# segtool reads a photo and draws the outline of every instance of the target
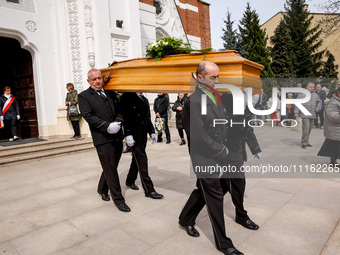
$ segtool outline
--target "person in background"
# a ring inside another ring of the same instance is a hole
[[[267,96],[264,92],[262,88],[261,90],[262,94],[259,95],[259,98],[256,104],[255,105],[255,109],[260,110],[266,110]],[[264,116],[264,121],[268,120],[266,115],[259,115],[257,116],[262,120],[263,120],[263,116]]]
[[[301,147],[306,150],[306,147],[311,147],[313,146],[309,143],[309,139],[311,131],[314,125],[314,121],[316,117],[316,112],[318,112],[321,108],[321,100],[319,96],[315,93],[314,88],[315,84],[313,82],[309,82],[306,87],[306,88],[310,93],[311,97],[310,100],[305,103],[302,104],[308,111],[311,115],[306,115],[302,112],[300,110],[298,107],[295,107],[294,112],[295,117],[301,117],[302,119],[302,130]],[[296,97],[299,99],[303,98],[306,96],[302,93],[298,93],[300,94]]]
[[[131,147],[127,145],[126,146],[126,147],[124,151],[122,152],[125,153],[131,152]]]
[[[322,146],[317,155],[322,156],[330,157],[330,166],[332,167],[339,166],[336,160],[340,158],[340,87],[338,87],[336,93],[333,94],[326,107],[325,112],[325,121],[324,132],[325,140]]]
[[[324,107],[324,102],[326,98],[326,93],[322,88],[321,84],[317,84],[315,89],[315,93],[320,97],[321,103],[321,107],[320,111],[316,112],[316,118],[314,122],[314,128],[318,128],[318,120],[320,117],[320,128],[323,129],[324,123],[324,111],[325,105]]]
[[[295,93],[293,93],[293,98],[296,99],[299,93],[297,92]],[[301,83],[297,83],[296,87],[298,88],[302,88],[302,84]]]
[[[271,114],[272,126],[278,126],[280,122],[279,112],[280,112],[281,103],[278,95],[277,98],[278,96],[277,101],[277,107],[276,107],[274,112],[272,113]],[[267,109],[270,109],[272,106],[273,102],[273,98],[271,96],[267,102]]]
[[[286,119],[290,119],[286,123],[287,126],[291,126],[291,119],[294,119],[294,104],[287,104],[286,107]],[[288,99],[292,99],[293,98],[293,94],[292,93],[288,93],[287,96]]]
[[[11,93],[11,87],[8,86],[4,87],[4,93],[0,98],[0,117],[2,122],[3,120],[7,138],[8,138],[10,142],[15,141],[19,139],[17,129],[17,121],[20,120],[20,114],[19,107],[18,103],[16,99]]]
[[[169,132],[168,121],[168,114],[169,100],[164,93],[158,93],[158,97],[154,100],[154,111],[156,115],[157,118],[163,118],[164,120],[164,129],[166,136],[166,144],[167,144],[171,143],[170,130]],[[163,141],[162,136],[162,130],[158,135],[158,142],[162,142]]]
[[[78,103],[78,95],[77,90],[74,89],[74,85],[71,83],[67,83],[66,87],[68,91],[67,95],[66,96],[65,105],[66,103],[67,109],[71,105],[77,105]],[[67,111],[67,120],[70,120],[74,131],[74,136],[70,138],[73,139],[80,139],[81,137],[80,133],[79,120],[81,119],[81,115],[72,117],[73,116],[69,116],[68,111],[68,109]]]
[[[182,111],[185,103],[187,99],[187,97],[185,97],[184,93],[178,93],[178,97],[172,108],[173,111],[176,112],[176,127],[178,130],[179,135],[181,139],[181,141],[180,145],[185,145],[186,143],[184,138],[184,134],[183,130],[184,130],[182,123],[181,117],[182,115]]]

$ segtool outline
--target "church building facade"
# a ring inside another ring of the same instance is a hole
[[[20,105],[21,116],[19,132],[22,138],[37,137],[45,138],[54,137],[68,137],[73,133],[72,128],[66,119],[65,97],[67,92],[65,85],[71,81],[79,92],[88,88],[87,80],[87,71],[92,68],[104,68],[114,61],[120,61],[133,58],[144,57],[147,44],[163,37],[170,36],[182,39],[186,42],[190,43],[192,48],[198,49],[211,47],[209,5],[200,0],[49,0],[0,0],[0,49],[4,57],[0,67],[0,94],[5,86],[10,86]],[[89,134],[87,124],[81,121],[82,134]],[[0,130],[0,141],[5,134]]]

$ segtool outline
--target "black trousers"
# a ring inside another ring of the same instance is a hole
[[[155,191],[153,183],[148,173],[148,160],[147,155],[145,150],[146,148],[147,141],[135,141],[135,143],[133,147],[131,147],[132,157],[132,162],[131,162],[129,171],[127,176],[126,183],[127,184],[129,185],[134,184],[137,178],[138,172],[140,173],[140,177],[143,188],[145,193],[150,193]]]
[[[230,238],[229,239],[226,235],[224,217],[223,202],[224,190],[221,186],[226,186],[225,184],[221,185],[221,183],[225,183],[228,179],[219,179],[217,175],[216,178],[198,178],[196,183],[197,189],[193,190],[179,217],[180,224],[187,226],[193,226],[199,213],[206,204],[207,208],[212,227],[216,246],[219,249],[232,248],[234,246]]]
[[[74,131],[74,135],[76,136],[80,136],[80,133],[79,120],[75,120],[77,121],[71,121],[72,126]]]
[[[226,178],[229,176],[224,176],[223,174],[220,180],[221,180],[221,184],[223,191],[224,196],[227,192],[230,192],[231,198],[233,203],[235,207],[235,214],[239,221],[244,222],[248,220],[249,220],[249,218],[247,212],[244,208],[243,201],[244,203],[244,196],[246,184],[245,173],[239,171],[244,162],[228,161],[228,165],[230,165],[230,168],[235,167],[235,168],[238,172],[234,174],[233,178]]]
[[[185,130],[183,128],[179,128],[178,131],[179,135],[181,139],[184,139],[184,134],[183,130]]]
[[[320,118],[320,127],[323,126],[324,126],[324,109],[322,109],[318,112],[316,112],[316,118],[314,122],[314,126],[318,127],[318,118]]]
[[[4,127],[6,131],[7,138],[13,138],[14,136],[18,136],[17,133],[17,120],[15,119],[9,119],[11,120],[4,119]]]
[[[166,135],[166,139],[167,141],[171,141],[170,133],[168,125],[168,120],[167,115],[164,119],[164,130]],[[159,134],[158,132],[158,140],[161,140],[162,138],[162,130]]]
[[[111,196],[115,204],[117,205],[121,204],[125,202],[124,198],[122,195],[120,183],[118,174],[117,170],[119,161],[121,157],[122,152],[123,144],[122,142],[112,142],[97,146],[96,147],[97,153],[103,170],[98,184],[98,190],[97,190],[99,194],[107,194],[110,189]]]

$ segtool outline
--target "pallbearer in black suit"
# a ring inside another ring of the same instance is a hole
[[[109,201],[108,191],[110,191],[113,201],[120,211],[130,212],[130,208],[126,205],[124,197],[122,195],[117,169],[119,161],[121,157],[123,145],[122,143],[123,135],[121,128],[121,124],[123,123],[123,118],[118,109],[119,106],[117,96],[113,91],[104,91],[103,86],[103,79],[100,71],[96,69],[91,69],[88,73],[88,78],[87,80],[90,86],[88,89],[80,93],[78,97],[80,112],[89,125],[94,145],[97,151],[100,162],[103,170],[98,186],[98,193],[101,194],[103,200]]]
[[[160,199],[164,196],[155,191],[153,183],[148,172],[148,160],[146,152],[147,134],[151,135],[152,143],[157,143],[157,137],[150,118],[150,108],[148,100],[140,93],[134,93],[128,92],[123,94],[120,100],[120,108],[122,112],[124,120],[124,133],[127,145],[131,147],[132,155],[132,160],[126,181],[126,185],[137,191],[138,187],[135,185],[135,181],[139,172],[143,188],[146,196],[155,199]]]
[[[182,121],[184,127],[187,134],[190,134],[190,156],[195,173],[197,176],[196,189],[192,192],[179,217],[179,223],[186,231],[190,236],[199,237],[199,233],[194,227],[198,214],[206,204],[209,217],[211,222],[217,249],[227,255],[243,255],[243,253],[237,250],[234,246],[231,239],[226,236],[223,206],[223,192],[222,185],[228,179],[219,179],[220,172],[204,172],[208,167],[225,166],[228,150],[224,144],[226,139],[226,125],[213,125],[214,119],[225,119],[226,115],[219,94],[215,91],[214,86],[218,82],[219,74],[219,69],[216,64],[208,61],[204,61],[197,67],[197,76],[198,84],[195,91],[190,97],[190,104],[186,103],[184,108],[182,117],[186,117],[190,116],[190,123],[186,120]],[[203,101],[202,98],[206,98],[206,114],[202,114],[201,110]]]

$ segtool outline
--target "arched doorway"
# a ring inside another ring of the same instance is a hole
[[[2,56],[2,60],[0,63],[0,92],[2,95],[4,86],[10,86],[12,90],[12,94],[16,97],[19,105],[21,118],[18,127],[19,137],[24,138],[29,138],[38,137],[38,128],[36,108],[34,84],[33,76],[32,59],[30,52],[21,48],[20,44],[17,40],[0,36],[0,51]],[[5,139],[6,138],[4,130],[0,128],[0,140]]]

